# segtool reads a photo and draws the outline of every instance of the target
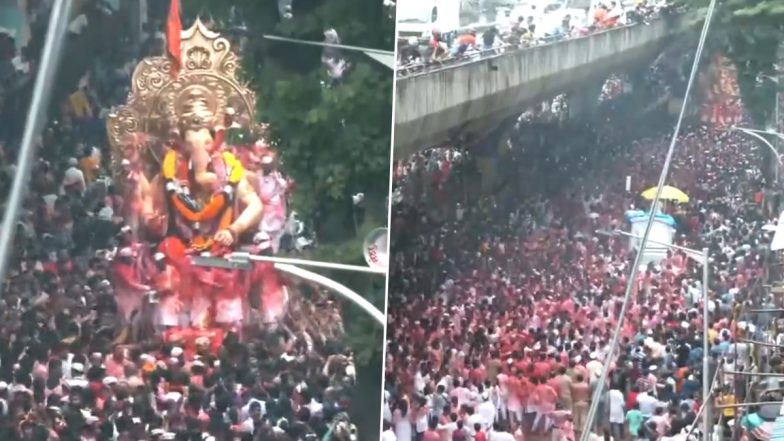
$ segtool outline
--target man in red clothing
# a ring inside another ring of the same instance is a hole
[[[477,423],[474,426],[475,434],[474,441],[487,441],[487,434],[486,432],[482,430],[482,428],[481,424]]]
[[[541,378],[548,378],[551,368],[551,364],[548,362],[546,353],[542,352],[539,356],[539,360],[534,363],[534,373],[533,371],[534,376]]]
[[[437,423],[437,419],[431,418],[428,424],[428,429],[424,433],[422,437],[422,441],[441,441],[441,436],[437,429],[438,427]]]

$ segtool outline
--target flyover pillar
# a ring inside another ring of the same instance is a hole
[[[600,97],[604,82],[589,82],[584,84],[578,89],[568,94],[568,110],[570,119],[578,119],[583,118],[592,114],[598,106]]]
[[[513,132],[517,117],[510,117],[496,123],[493,129],[477,138],[470,143],[470,150],[475,157],[478,170],[481,177],[481,194],[487,194],[491,193],[498,183],[499,169],[507,143]]]

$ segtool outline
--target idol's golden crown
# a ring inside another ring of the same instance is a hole
[[[255,93],[237,76],[240,59],[231,49],[229,41],[209,29],[198,18],[192,27],[181,32],[182,65],[176,77],[171,75],[172,61],[167,55],[142,59],[133,71],[131,88],[126,104],[113,109],[107,120],[108,137],[112,146],[115,171],[123,157],[123,145],[135,135],[142,134],[161,140],[167,140],[173,132],[191,128],[208,127],[224,118],[227,108],[235,109],[233,119],[244,127],[253,127],[256,101]]]

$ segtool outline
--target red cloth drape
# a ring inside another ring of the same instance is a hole
[[[172,60],[172,68],[171,72],[173,76],[177,75],[181,67],[181,35],[182,25],[180,17],[179,0],[171,0],[169,13],[167,21],[166,31],[167,51]]]

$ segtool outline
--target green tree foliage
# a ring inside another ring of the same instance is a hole
[[[362,310],[346,303],[342,314],[346,323],[347,344],[353,349],[358,370],[358,380],[351,412],[357,424],[360,435],[359,439],[376,439],[379,432],[379,412],[381,400],[380,386],[383,379],[383,328],[374,322]],[[355,290],[361,294],[378,308],[384,311],[385,301],[385,278],[377,275],[372,275],[334,271],[326,275]],[[308,257],[321,260],[346,262],[347,256],[357,256],[357,250],[361,250],[361,237],[370,232],[372,226],[366,224],[354,240],[350,240],[338,245],[319,247]],[[346,263],[364,265],[363,257],[354,257]]]
[[[386,222],[386,201],[389,185],[389,168],[392,109],[392,71],[359,52],[345,52],[351,66],[343,81],[329,87],[330,78],[321,66],[321,48],[261,39],[262,33],[313,41],[323,41],[325,29],[335,28],[344,44],[390,50],[394,48],[394,18],[380,0],[293,0],[293,19],[281,21],[275,0],[243,0],[228,2],[217,0],[184,0],[183,12],[213,19],[219,28],[232,29],[229,21],[232,5],[247,27],[244,55],[244,71],[259,96],[259,118],[270,125],[271,134],[279,148],[285,171],[297,181],[293,207],[319,234],[320,242],[340,242],[354,235],[351,195],[363,191],[370,206],[366,213],[380,226]]]
[[[321,65],[321,48],[260,39],[263,34],[323,42],[325,29],[334,28],[340,36],[342,44],[388,50],[394,49],[394,11],[384,6],[381,0],[293,0],[293,19],[280,20],[276,0],[182,0],[183,13],[191,18],[196,15],[213,20],[217,29],[232,34],[231,8],[245,23],[243,48],[244,73],[258,95],[258,114],[261,121],[269,124],[272,137],[277,144],[284,170],[298,182],[293,195],[293,208],[318,234],[319,245],[307,258],[363,265],[362,240],[371,229],[386,224],[392,114],[392,71],[361,53],[344,53],[351,65],[343,81],[327,87],[330,79]],[[344,312],[348,343],[355,352],[359,381],[354,414],[362,439],[371,439],[378,434],[378,408],[382,367],[383,329],[362,312],[348,304]],[[385,279],[379,276],[335,271],[326,275],[358,292],[383,311],[385,304]],[[350,196],[359,192],[365,193],[365,207],[358,214],[354,209]]]
[[[784,0],[726,0],[718,3],[708,40],[709,47],[719,50],[733,61],[736,67],[739,87],[744,104],[757,126],[763,127],[771,123],[777,86],[775,81],[770,81],[777,76],[776,67],[779,47],[784,37]],[[706,6],[709,0],[682,0],[693,6]]]

